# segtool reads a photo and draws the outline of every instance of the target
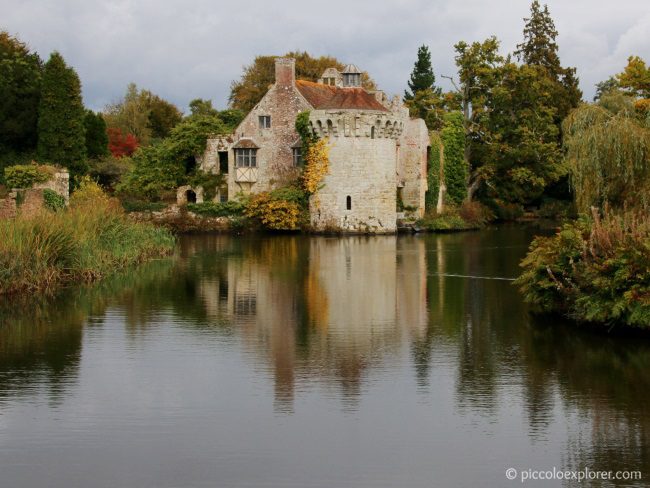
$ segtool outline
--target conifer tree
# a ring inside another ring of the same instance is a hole
[[[549,12],[547,5],[541,6],[538,0],[534,0],[531,5],[531,16],[525,19],[524,34],[524,42],[518,45],[515,54],[521,63],[533,66],[539,66],[545,69],[549,77],[555,81],[557,85],[553,99],[557,114],[556,122],[558,126],[573,108],[577,107],[583,95],[578,86],[578,80],[575,68],[562,68],[560,60],[556,40],[558,33]]]
[[[85,128],[84,124],[85,112],[82,101],[80,80],[74,69],[67,66],[63,58],[58,52],[53,52],[44,68],[42,82],[41,98],[39,108],[38,133],[38,156],[41,161],[60,164],[68,168],[72,177],[77,177],[87,173]]]
[[[15,37],[11,36],[5,31],[0,31],[0,153],[17,153],[33,151],[36,147],[37,137],[37,125],[42,66],[42,62],[36,53],[31,53],[28,46]]]
[[[106,130],[106,124],[102,116],[90,110],[87,110],[84,120],[86,135],[86,146],[87,156],[90,158],[96,158],[108,155],[108,136]]]
[[[431,56],[427,45],[423,45],[418,48],[417,59],[415,63],[408,82],[408,86],[410,90],[405,90],[404,100],[412,100],[417,94],[419,92],[431,89],[434,89],[435,77],[431,62]]]

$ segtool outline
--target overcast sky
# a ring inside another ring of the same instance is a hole
[[[259,54],[283,54],[291,50],[305,50],[314,55],[331,55],[368,71],[382,89],[390,94],[403,92],[415,59],[418,46],[425,44],[430,47],[435,74],[442,86],[447,86],[439,74],[454,75],[453,44],[460,40],[469,42],[495,35],[501,40],[502,53],[511,52],[522,38],[523,20],[529,13],[530,0],[372,0],[331,0],[316,2],[305,0],[230,0],[124,0],[108,1],[80,0],[0,0],[0,28],[18,36],[46,59],[51,51],[58,50],[80,75],[86,106],[100,110],[106,103],[117,100],[131,81],[173,102],[185,111],[190,100],[198,97],[212,99],[216,108],[226,108],[230,82],[241,75],[242,67]],[[585,98],[592,99],[594,84],[623,69],[629,55],[636,54],[650,62],[650,2],[646,0],[548,0],[548,5],[559,34],[558,40],[562,65],[577,67]]]

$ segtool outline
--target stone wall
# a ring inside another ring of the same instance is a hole
[[[310,199],[311,225],[318,231],[339,230],[347,232],[392,233],[396,231],[396,178],[397,140],[402,130],[402,124],[388,113],[351,111],[346,112],[314,111],[310,114],[310,124],[321,137],[328,137],[330,143],[329,172],[323,180],[322,187]]]
[[[0,199],[0,219],[6,219],[13,218],[17,215],[16,196],[16,192],[11,192],[4,198]]]
[[[425,123],[422,119],[407,119],[404,124],[405,129],[399,140],[400,144],[397,173],[398,186],[402,188],[401,193],[404,206],[414,207],[417,209],[411,213],[418,218],[424,216],[425,204],[425,195],[428,188],[427,180],[428,148],[430,144],[428,130]]]
[[[60,170],[62,171],[57,171],[51,179],[43,183],[37,184],[32,187],[35,189],[49,189],[54,191],[58,194],[64,197],[67,206],[69,199],[69,173],[66,171]]]

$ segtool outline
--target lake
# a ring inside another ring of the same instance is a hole
[[[551,318],[536,318],[529,313],[511,279],[519,273],[518,264],[538,228],[504,227],[458,234],[368,237],[250,236],[182,236],[176,257],[154,262],[94,285],[68,288],[54,299],[0,299],[0,486],[9,487],[493,487],[522,485],[521,476],[531,470],[638,471],[650,478],[650,338],[603,333]],[[526,481],[525,486],[578,486],[575,480]],[[643,481],[590,482],[580,486],[647,486]],[[505,477],[509,467],[518,470],[514,482]]]

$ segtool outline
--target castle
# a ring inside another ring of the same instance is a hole
[[[390,101],[382,91],[370,92],[361,87],[361,72],[353,65],[349,65],[341,72],[334,68],[328,68],[317,83],[295,79],[295,59],[278,57],[275,64],[275,82],[262,99],[249,113],[232,134],[209,139],[200,166],[203,171],[227,174],[226,185],[219,190],[217,198],[224,202],[240,193],[246,194],[272,190],[296,178],[302,169],[301,141],[295,129],[295,119],[300,112],[309,111],[309,125],[315,134],[329,141],[329,170],[318,191],[310,197],[311,224],[315,230],[338,230],[346,232],[393,233],[397,230],[398,207],[408,209],[413,217],[421,217],[424,212],[429,141],[428,131],[423,119],[410,119],[408,110],[396,96]]]

